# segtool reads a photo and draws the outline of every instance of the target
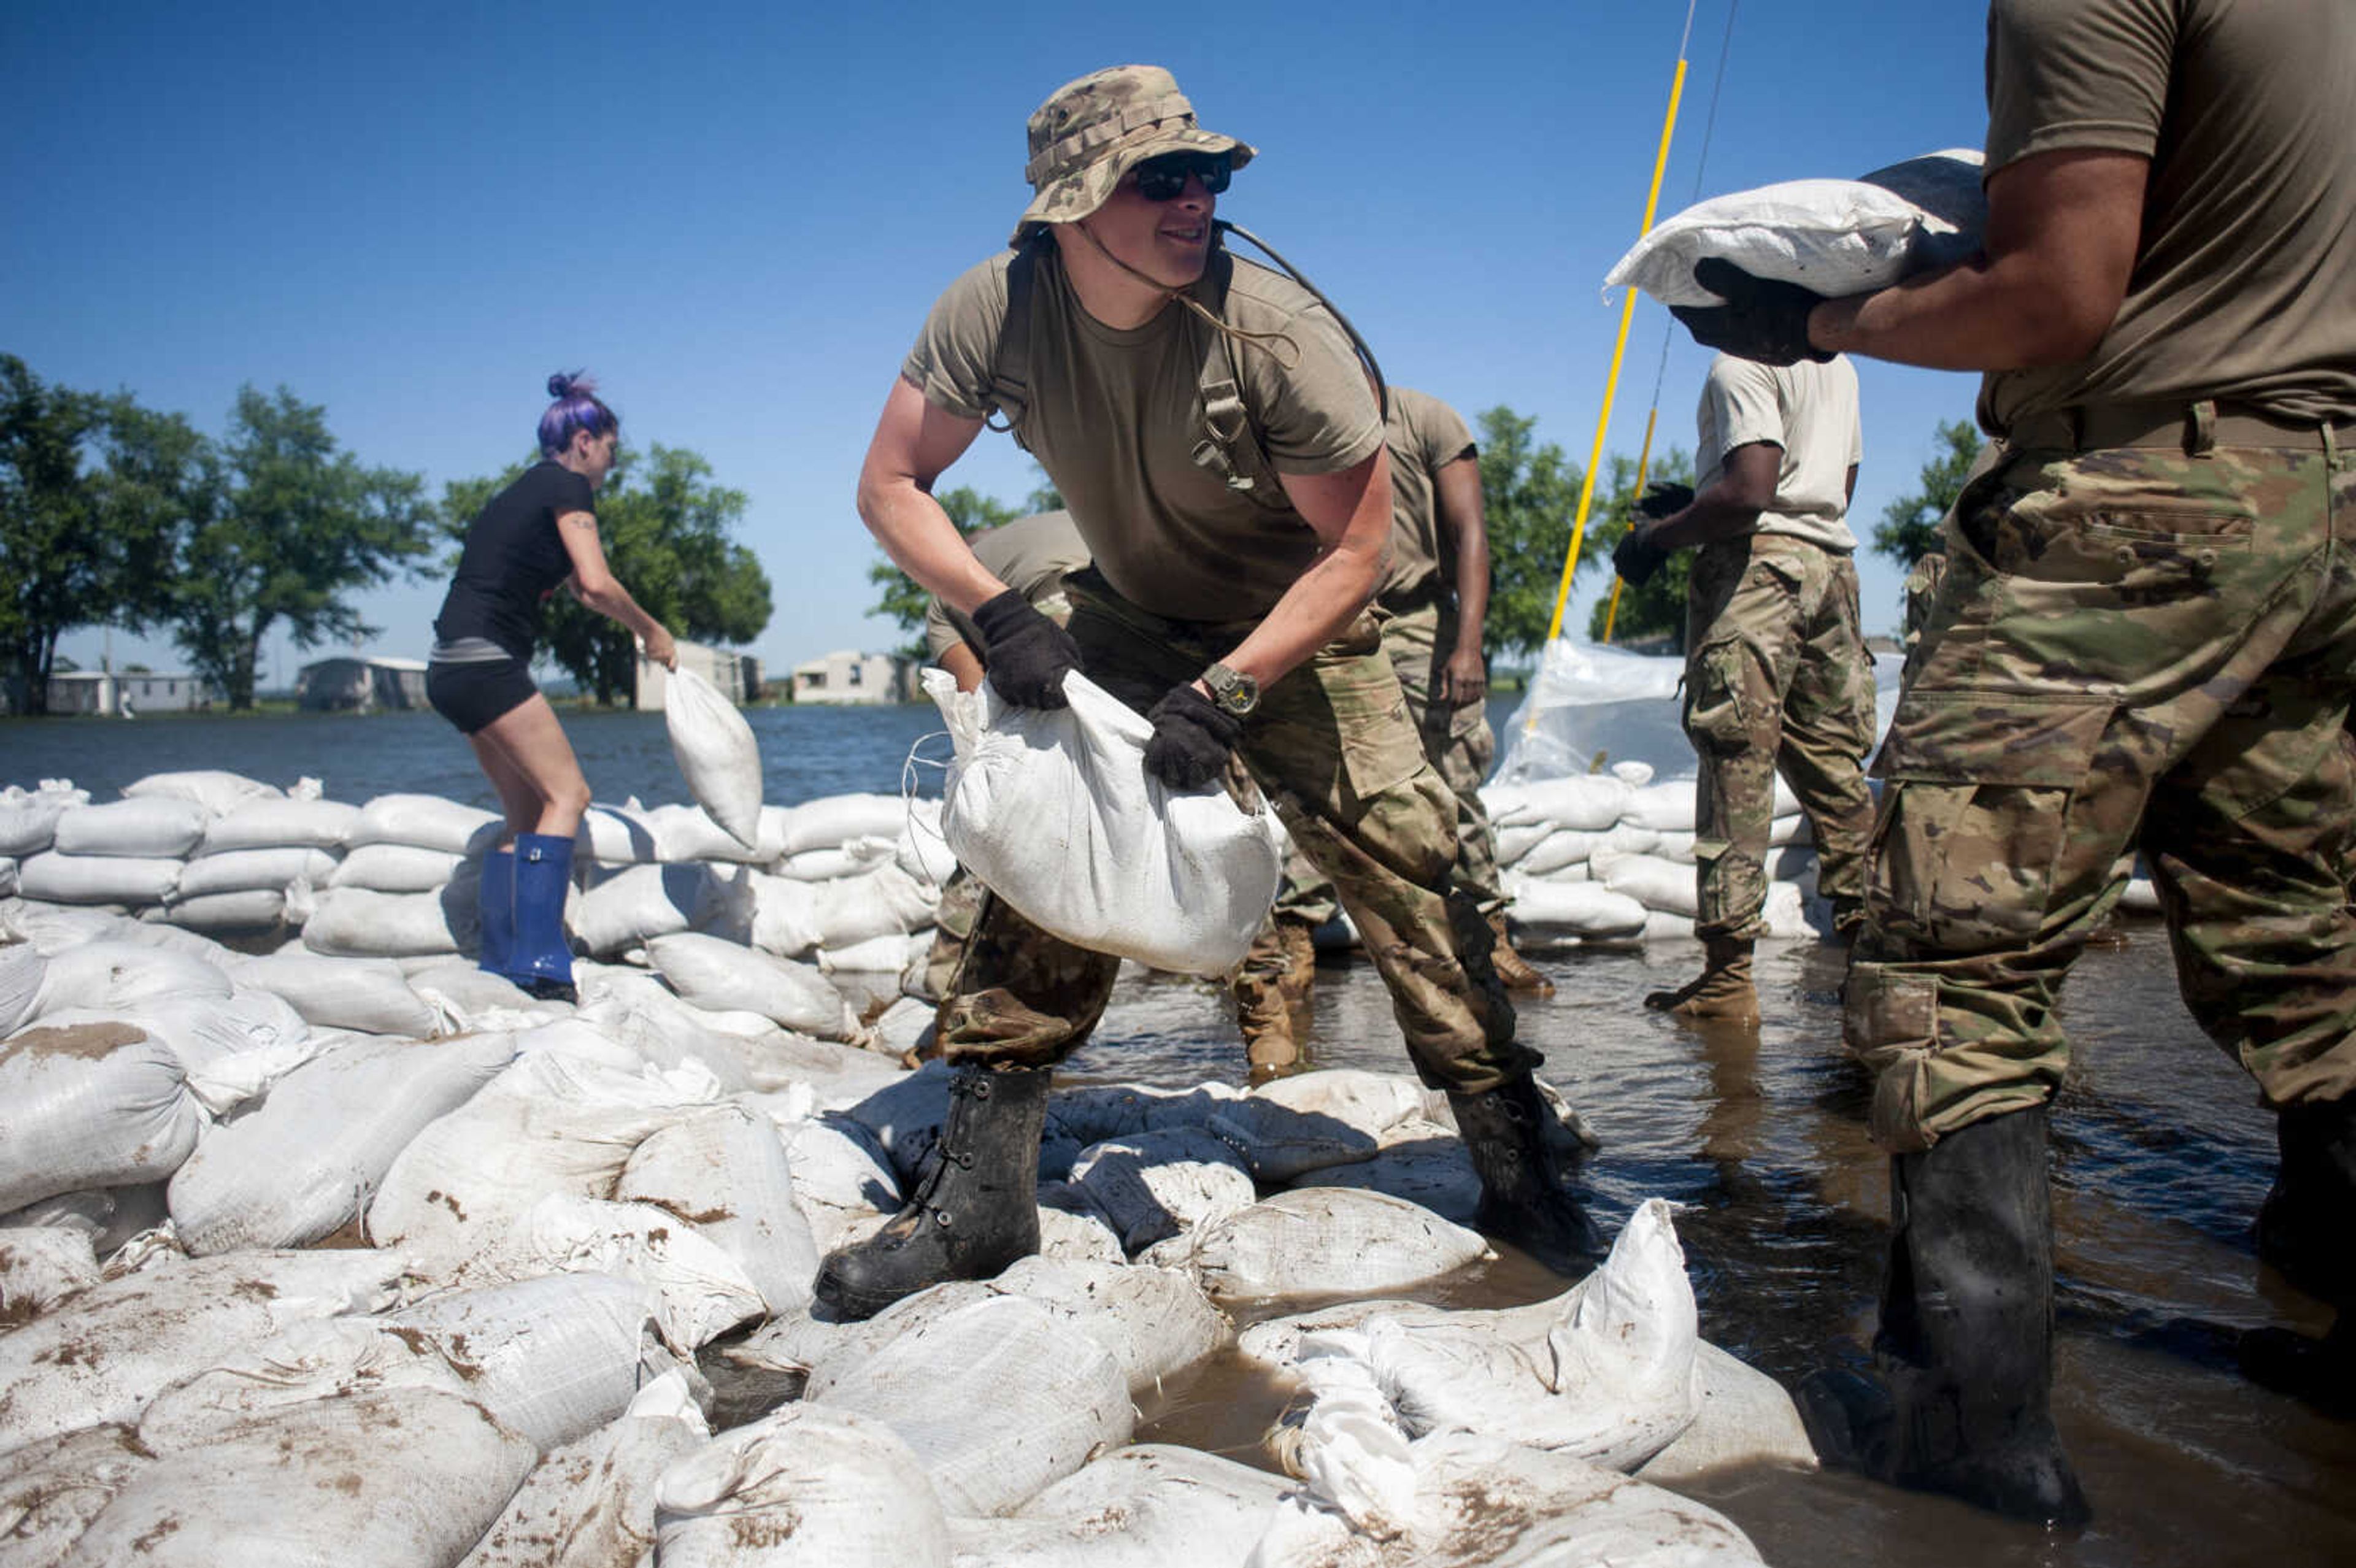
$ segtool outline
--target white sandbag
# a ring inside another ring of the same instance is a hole
[[[173,1176],[169,1192],[171,1212],[186,1247],[196,1254],[310,1244],[356,1221],[397,1156],[429,1125],[462,1105],[509,1064],[514,1047],[506,1036],[486,1035],[428,1042],[399,1039],[354,1040],[336,1044],[276,1083],[263,1104],[213,1130]]]
[[[1627,782],[1612,774],[1578,774],[1522,783],[1488,784],[1480,793],[1495,828],[1521,823],[1550,822],[1559,828],[1590,832],[1605,831],[1620,819],[1633,791]]]
[[[324,851],[299,846],[247,849],[204,856],[190,861],[178,879],[177,899],[182,901],[215,894],[265,890],[277,891],[299,876],[321,881],[338,869],[337,859]]]
[[[1692,830],[1695,823],[1697,781],[1690,777],[1658,782],[1633,792],[1622,815],[1622,823],[1660,832]]]
[[[897,795],[879,794],[844,794],[814,799],[787,810],[782,822],[781,859],[819,849],[835,848],[855,838],[884,837],[896,839],[913,821],[931,818],[937,827],[938,803],[908,800]]]
[[[1423,1112],[1424,1090],[1411,1078],[1353,1069],[1327,1069],[1280,1078],[1209,1113],[1206,1129],[1237,1151],[1254,1178],[1264,1183],[1283,1183],[1309,1170],[1373,1157],[1384,1131]]]
[[[1596,848],[1609,835],[1555,828],[1527,852],[1510,863],[1511,869],[1526,877],[1546,877],[1588,861]]]
[[[1765,1464],[1804,1469],[1817,1468],[1817,1456],[1792,1396],[1772,1377],[1705,1340],[1697,1344],[1695,1362],[1701,1399],[1694,1422],[1682,1434],[1634,1472],[1640,1478],[1661,1485],[1676,1485],[1722,1468]]]
[[[2130,878],[2121,894],[2116,908],[2123,913],[2145,916],[2156,916],[2163,913],[2163,907],[2154,883],[2147,876],[2137,875]]]
[[[361,1250],[244,1253],[228,1257],[184,1260],[91,1286],[74,1299],[71,1310],[39,1318],[0,1339],[0,1450],[79,1427],[133,1420],[162,1389],[212,1364],[224,1351],[273,1336],[295,1322],[379,1310],[391,1303],[403,1267],[400,1257]]]
[[[594,803],[584,814],[576,836],[576,860],[604,865],[626,865],[650,863],[660,859],[658,835],[647,820],[643,809],[634,798],[621,807]]]
[[[1221,975],[1243,958],[1272,901],[1282,868],[1272,813],[1264,805],[1246,814],[1220,788],[1175,792],[1144,772],[1141,756],[1152,731],[1143,717],[1077,674],[1066,677],[1068,708],[1053,710],[1016,709],[987,686],[960,694],[944,672],[926,671],[926,687],[944,713],[956,750],[945,789],[944,833],[960,862],[1036,924],[1079,945],[1176,973]]]
[[[672,997],[650,976],[641,976],[650,990],[632,997],[605,996],[605,999],[573,1008],[573,1018],[637,1052],[648,1063],[664,1069],[681,1067],[691,1061],[711,1074],[723,1091],[730,1094],[755,1089],[754,1075],[744,1064],[750,1043],[744,1038],[709,1027],[698,1014]],[[763,1033],[783,1035],[784,1031],[762,1019]],[[650,1000],[653,996],[664,997],[668,1006]]]
[[[1386,1132],[1379,1150],[1369,1159],[1309,1170],[1294,1179],[1295,1187],[1347,1187],[1379,1192],[1411,1202],[1462,1225],[1473,1225],[1483,1192],[1477,1170],[1460,1136],[1439,1123],[1417,1121]]]
[[[646,944],[650,963],[679,995],[692,1005],[711,1010],[741,1010],[757,1013],[788,1029],[831,1040],[852,1040],[860,1034],[858,1023],[843,996],[817,969],[700,933],[683,933],[657,937]]]
[[[602,880],[580,898],[573,932],[584,950],[602,958],[619,954],[658,936],[695,930],[738,942],[749,938],[755,929],[755,874],[741,865],[725,870],[701,863],[636,865]]]
[[[466,1398],[469,1381],[435,1344],[413,1331],[396,1330],[374,1317],[350,1316],[300,1321],[272,1336],[224,1350],[204,1370],[157,1394],[138,1418],[140,1442],[157,1455],[201,1446],[223,1430],[312,1401],[402,1389],[429,1390]]]
[[[29,943],[0,946],[0,1039],[4,1039],[35,1016],[48,962]]]
[[[1119,1234],[1085,1193],[1062,1181],[1043,1179],[1039,1188],[1040,1253],[1042,1257],[1069,1262],[1126,1264],[1129,1256]]]
[[[815,957],[821,973],[896,976],[907,968],[909,964],[930,951],[932,937],[928,930],[904,934],[887,933],[870,937],[846,946],[820,948]]]
[[[784,1142],[771,1122],[737,1104],[694,1114],[648,1136],[633,1150],[613,1190],[616,1200],[657,1206],[692,1226],[735,1261],[774,1316],[807,1306],[820,1254],[796,1198],[792,1169]]]
[[[882,864],[897,862],[898,844],[894,838],[879,836],[853,837],[838,846],[807,850],[786,857],[774,868],[775,875],[801,881],[823,881],[862,874]]]
[[[503,976],[488,973],[466,958],[445,955],[397,961],[395,966],[416,998],[434,1014],[434,1023],[418,1034],[444,1034],[530,1029],[579,1010],[560,1001],[537,999]],[[576,985],[582,976],[583,964],[575,962]]]
[[[1047,1488],[1011,1517],[991,1520],[956,1518],[949,1522],[953,1563],[960,1568],[1159,1568],[1182,1563],[1189,1568],[1243,1568],[1264,1532],[1279,1500],[1292,1488],[1280,1477],[1199,1449],[1142,1443],[1116,1450]]]
[[[780,1128],[790,1168],[796,1203],[809,1227],[813,1245],[821,1254],[836,1246],[849,1229],[884,1214],[895,1213],[903,1203],[901,1177],[873,1131],[849,1115],[827,1113]]]
[[[402,1247],[432,1271],[455,1265],[492,1242],[542,1198],[555,1192],[590,1199],[606,1197],[639,1141],[716,1097],[717,1086],[706,1073],[619,1071],[562,1051],[541,1050],[524,1054],[458,1109],[428,1125],[393,1160],[368,1210],[368,1232],[377,1245]]]
[[[1711,197],[1655,224],[1611,268],[1604,287],[1635,286],[1665,305],[1707,305],[1723,303],[1692,278],[1694,263],[1707,256],[1728,260],[1758,278],[1795,283],[1833,298],[1882,289],[1912,274],[1968,261],[1979,249],[1987,214],[1980,191],[1981,154],[1963,147],[1926,155],[1857,179],[1801,179]]]
[[[12,897],[17,893],[19,882],[17,860],[13,857],[0,856],[0,898]]]
[[[62,1012],[50,1016],[53,1022],[104,1023],[111,1019],[140,1028],[172,1050],[186,1071],[188,1090],[214,1117],[226,1117],[239,1107],[265,1094],[273,1083],[311,1058],[316,1050],[309,1025],[284,1000],[266,991],[244,990],[224,998],[193,996],[164,997],[114,1012]]]
[[[14,784],[0,792],[0,854],[20,859],[52,847],[56,820],[68,810],[86,805],[90,795],[62,781],[45,781],[38,791],[28,792]]]
[[[1227,1321],[1186,1272],[1107,1261],[1041,1256],[1022,1259],[1002,1272],[990,1287],[1001,1293],[1026,1297],[1073,1323],[1115,1359],[1130,1391],[1141,1394],[1165,1378],[1207,1356],[1227,1339]]]
[[[766,1313],[763,1296],[738,1264],[694,1228],[652,1204],[618,1202],[552,1191],[534,1203],[497,1239],[461,1266],[454,1281],[467,1287],[538,1279],[559,1274],[608,1275],[641,1283],[655,1294],[659,1328],[667,1346],[687,1358],[712,1339]]]
[[[300,918],[305,945],[312,952],[332,956],[395,957],[454,955],[473,947],[478,927],[476,885],[469,880],[462,890],[455,882],[439,893],[385,893],[350,887],[318,890],[306,912],[299,898],[289,900],[289,922]]]
[[[176,858],[138,858],[70,854],[53,850],[34,854],[19,861],[17,891],[27,899],[62,904],[117,904],[136,907],[164,904],[176,886],[185,862]]]
[[[103,1023],[70,1028],[26,1029],[0,1046],[0,1211],[11,1211],[54,1195],[83,1189],[162,1181],[187,1158],[209,1119],[187,1085],[185,1070],[170,1048],[133,1025]]]
[[[220,815],[207,824],[200,852],[207,856],[252,849],[294,847],[341,852],[360,818],[360,807],[348,803],[320,799],[259,799]]]
[[[299,1404],[222,1431],[208,1445],[163,1457],[134,1477],[76,1542],[68,1561],[95,1568],[214,1568],[231,1563],[256,1568],[304,1568],[352,1561],[356,1546],[380,1568],[440,1568],[463,1553],[498,1515],[537,1458],[530,1443],[498,1426],[479,1404],[450,1393],[404,1389]]]
[[[546,1451],[576,1440],[618,1418],[640,1388],[679,1364],[659,1343],[654,1293],[637,1282],[595,1274],[564,1274],[487,1288],[446,1293],[384,1316],[387,1328],[423,1336],[468,1381],[472,1395],[501,1423]]]
[[[1548,820],[1508,824],[1494,828],[1494,837],[1498,865],[1507,868],[1518,867],[1522,861],[1558,832],[1557,826]]]
[[[138,1185],[90,1189],[55,1194],[0,1216],[0,1229],[34,1227],[74,1230],[90,1238],[92,1253],[104,1263],[134,1238],[166,1223],[169,1217],[166,1202],[166,1185],[161,1181]]]
[[[148,923],[169,923],[192,932],[248,933],[271,931],[284,923],[285,900],[281,890],[258,889],[233,892],[214,893],[194,898],[175,897],[166,906],[145,910],[140,918]]]
[[[373,844],[402,844],[437,849],[463,856],[493,841],[505,824],[498,814],[435,795],[395,792],[372,798],[361,809],[346,839],[348,850]]]
[[[7,1455],[5,1470],[0,1470],[0,1568],[49,1568],[61,1562],[90,1523],[139,1473],[155,1463],[127,1427],[111,1424],[80,1429],[21,1447]]]
[[[1178,1127],[1206,1127],[1213,1115],[1244,1099],[1245,1091],[1214,1081],[1183,1092],[1134,1083],[1092,1084],[1055,1090],[1049,1101],[1046,1136],[1085,1145],[1146,1132]]]
[[[1697,940],[1695,917],[1662,911],[1649,911],[1640,937],[1644,944],[1669,943],[1689,943]]]
[[[1608,866],[1599,868],[1604,888],[1634,900],[1647,909],[1693,917],[1698,912],[1695,868],[1648,855],[1624,855],[1612,859]]]
[[[0,1227],[0,1329],[42,1315],[61,1301],[101,1280],[101,1272],[90,1232],[76,1227],[47,1226]]]
[[[664,683],[663,709],[675,759],[693,797],[722,827],[747,845],[757,843],[762,790],[761,759],[751,727],[736,706],[695,671],[681,667],[669,671]]]
[[[204,807],[190,801],[162,797],[85,805],[66,812],[57,819],[52,848],[59,853],[74,856],[149,859],[185,859],[202,840],[209,815]]]
[[[948,1539],[945,1511],[911,1447],[886,1423],[849,1411],[794,1403],[759,1421],[733,1429],[667,1467],[656,1486],[658,1560],[666,1568],[948,1568]]]
[[[1482,1236],[1408,1201],[1376,1192],[1337,1188],[1314,1188],[1285,1192],[1204,1225],[1158,1250],[1148,1261],[1191,1267],[1211,1298],[1223,1306],[1294,1296],[1359,1296],[1403,1291],[1430,1282],[1488,1255]]]
[[[201,960],[120,941],[102,940],[80,945],[48,958],[34,1018],[71,1008],[108,1011],[134,1008],[151,1002],[195,997],[225,999],[232,993],[232,982],[220,967]]]
[[[1087,1334],[1033,1301],[1001,1296],[912,1328],[808,1403],[881,1419],[909,1445],[943,1503],[958,1513],[987,1515],[1009,1511],[1098,1455],[1128,1441],[1135,1415],[1120,1365]]]
[[[1655,841],[1646,852],[1657,858],[1687,865],[1696,864],[1697,859],[1695,848],[1697,836],[1691,830],[1677,831],[1672,830],[1652,835]]]
[[[122,788],[121,795],[127,799],[167,799],[196,803],[209,816],[220,816],[253,803],[285,799],[285,792],[274,785],[226,770],[193,770],[149,774]]]
[[[1249,1206],[1258,1199],[1255,1184],[1240,1156],[1210,1132],[1196,1128],[1173,1128],[1136,1134],[1088,1147],[1073,1163],[1069,1183],[1086,1193],[1133,1253],[1179,1233]]]
[[[600,1430],[552,1451],[533,1471],[458,1568],[619,1568],[651,1559],[656,1541],[656,1488],[669,1464],[701,1448],[711,1439],[710,1426],[695,1403],[687,1373],[681,1371],[665,1374],[642,1389],[622,1416]]]
[[[754,877],[757,903],[751,936],[753,945],[788,958],[804,955],[819,947],[843,948],[877,935],[905,933],[932,924],[939,890],[916,880],[893,861],[885,861],[857,875],[820,883],[758,874]]]
[[[396,964],[385,959],[332,957],[303,952],[258,956],[238,965],[233,973],[237,986],[269,991],[282,997],[315,1027],[348,1029],[369,1033],[422,1038],[434,1032],[434,1010],[416,995]]]
[[[444,849],[396,843],[369,843],[349,850],[340,863],[331,863],[325,872],[304,872],[316,886],[361,889],[388,893],[432,892],[447,884],[466,858]]]
[[[643,822],[654,837],[658,859],[664,863],[713,862],[766,864],[775,858],[776,848],[765,825],[762,838],[751,844],[739,839],[697,805],[675,804],[659,806],[644,813]]]
[[[1607,882],[1516,879],[1505,888],[1514,926],[1539,940],[1558,940],[1567,937],[1625,937],[1644,932],[1647,907],[1630,894],[1613,891]],[[1686,882],[1690,889],[1691,870],[1686,869]]]

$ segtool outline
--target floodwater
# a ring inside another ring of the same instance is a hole
[[[2330,1315],[2256,1262],[2249,1225],[2274,1171],[2273,1125],[2244,1073],[2202,1037],[2177,997],[2165,936],[2156,925],[2131,925],[2121,946],[2092,950],[2074,971],[2062,1005],[2075,1055],[2053,1118],[2060,1323],[2056,1413],[2097,1516],[2085,1533],[2066,1538],[1843,1476],[1756,1470],[1721,1474],[1681,1488],[1728,1513],[1776,1565],[2030,1564],[2083,1568],[2168,1563],[2356,1564],[2356,1423],[2333,1421],[2244,1380],[2233,1367],[2233,1336],[2268,1324],[2320,1333]],[[1522,1005],[1522,1033],[1602,1141],[1581,1178],[1607,1230],[1649,1195],[1674,1200],[1707,1337],[1787,1382],[1870,1336],[1887,1210],[1886,1163],[1864,1133],[1865,1082],[1838,1049],[1841,954],[1811,944],[1763,944],[1758,970],[1766,1020],[1759,1030],[1697,1029],[1641,1008],[1643,993],[1688,977],[1697,947],[1537,955],[1558,994]],[[279,783],[314,773],[341,800],[410,788],[491,804],[458,741],[432,715],[0,721],[0,784],[69,775],[101,797],[152,770],[227,766]],[[1242,1051],[1219,995],[1196,982],[1126,979],[1095,1039],[1067,1064],[1067,1077],[1177,1085],[1243,1076]],[[938,727],[930,709],[751,710],[775,803],[851,790],[898,791],[909,745]],[[1138,1435],[1213,1448],[1250,1464],[1282,1394],[1225,1358],[1166,1384]],[[1408,1063],[1379,980],[1362,959],[1321,964],[1310,1046],[1318,1063],[1404,1072]],[[684,799],[658,716],[587,713],[564,719],[599,798]],[[1509,1255],[1446,1296],[1463,1306],[1538,1299],[1559,1284],[1526,1260]],[[918,768],[916,788],[937,794],[938,773]]]

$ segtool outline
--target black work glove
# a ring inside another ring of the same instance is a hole
[[[1691,506],[1696,494],[1691,486],[1679,482],[1654,480],[1635,504],[1634,509],[1644,517],[1656,521],[1665,519]]]
[[[1074,637],[1030,603],[1019,592],[1010,589],[978,606],[971,617],[984,640],[983,656],[988,680],[1001,699],[1019,707],[1043,709],[1062,709],[1068,705],[1062,687],[1066,674],[1081,668],[1081,653]]]
[[[1726,301],[1715,306],[1671,306],[1673,315],[1687,327],[1697,343],[1736,357],[1774,366],[1789,366],[1801,360],[1829,361],[1834,354],[1811,347],[1806,331],[1809,311],[1826,297],[1796,284],[1756,278],[1730,261],[1711,256],[1695,263],[1694,282]]]
[[[1661,569],[1668,553],[1647,540],[1645,528],[1640,525],[1632,528],[1615,548],[1612,560],[1615,573],[1632,587],[1641,588]]]
[[[1232,747],[1242,731],[1242,720],[1216,707],[1190,684],[1173,688],[1146,714],[1154,730],[1143,753],[1146,771],[1175,790],[1198,789],[1217,780],[1226,767]]]

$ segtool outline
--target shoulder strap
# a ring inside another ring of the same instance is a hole
[[[1039,245],[1046,240],[1043,229],[1018,249],[1006,268],[1007,308],[991,368],[991,393],[997,414],[1005,422],[989,426],[1011,433],[1018,445],[1029,450],[1019,432],[1029,408],[1029,327]]]

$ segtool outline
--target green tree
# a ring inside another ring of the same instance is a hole
[[[1940,523],[1959,495],[1983,442],[1977,428],[1967,421],[1941,421],[1935,432],[1933,455],[1921,467],[1918,491],[1900,496],[1886,507],[1872,536],[1872,549],[1903,567],[1911,567],[1921,556],[1942,549],[1939,534]]]
[[[1571,532],[1581,475],[1556,444],[1534,440],[1536,421],[1501,404],[1479,414],[1479,460],[1492,560],[1491,592],[1484,635],[1492,655],[1534,654],[1545,644]]]
[[[1064,509],[1066,504],[1060,492],[1044,468],[1034,462],[1033,466],[1038,477],[1037,482],[1025,497],[1026,515],[1033,515],[1045,512]]]
[[[1682,647],[1687,581],[1695,551],[1685,549],[1672,553],[1660,570],[1641,588],[1620,583],[1616,610],[1608,588],[1591,610],[1587,635],[1593,641],[1603,642],[1608,620],[1612,644],[1622,645],[1664,637]],[[1591,504],[1585,558],[1601,561],[1608,577],[1612,552],[1633,525],[1640,494],[1634,460],[1616,453],[1607,461],[1607,483],[1601,485]],[[1651,461],[1644,487],[1658,483],[1693,484],[1694,471],[1690,454],[1674,447]]]
[[[268,630],[284,622],[298,648],[373,634],[348,596],[419,570],[431,548],[431,511],[421,475],[394,469],[367,467],[337,445],[321,406],[304,403],[284,386],[268,397],[248,385],[238,395],[221,459],[218,495],[186,533],[174,596],[175,639],[198,674],[222,688],[232,710],[252,708],[259,649]]]
[[[102,397],[43,383],[19,357],[0,354],[0,667],[27,711],[46,711],[48,681],[61,667],[56,651],[60,635],[77,626],[105,624],[139,631],[156,619],[168,604],[170,572],[158,569],[197,502],[206,467],[207,443],[184,420],[141,410],[128,395]]]
[[[868,613],[889,617],[911,636],[898,651],[911,657],[925,657],[927,646],[920,631],[932,597],[886,557],[870,565],[867,577],[881,592]],[[959,486],[934,496],[962,536],[1011,522],[1024,514],[969,486]],[[1053,495],[1051,490],[1034,490],[1030,499],[1035,503],[1043,494]]]
[[[627,457],[595,497],[600,539],[612,572],[644,609],[680,638],[701,643],[740,645],[760,636],[772,616],[772,586],[752,549],[732,539],[748,504],[744,492],[716,485],[710,463],[691,450],[656,444],[642,461]],[[634,694],[637,647],[629,630],[561,593],[550,602],[542,639],[547,654],[602,706]]]

